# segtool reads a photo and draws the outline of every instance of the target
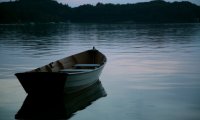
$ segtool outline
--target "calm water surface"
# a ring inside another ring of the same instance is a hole
[[[26,96],[26,94],[14,75],[17,72],[21,72],[35,68],[64,57],[75,53],[90,49],[94,46],[101,51],[108,57],[108,61],[100,79],[108,95],[107,97],[99,99],[85,109],[76,113],[70,120],[157,120],[200,120],[200,29],[200,24],[138,24],[140,25],[132,24],[44,24],[42,25],[0,25],[0,120],[7,120],[14,119],[14,116],[21,106]]]

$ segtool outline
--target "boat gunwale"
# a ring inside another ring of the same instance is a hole
[[[103,58],[104,56],[103,62],[98,68],[92,69],[90,70],[92,71],[86,71],[71,73],[55,71],[57,72],[49,72],[48,71],[46,72],[47,71],[43,72],[32,71],[31,69],[31,71],[27,71],[23,72],[15,73],[15,75],[20,74],[35,73],[40,73],[38,74],[45,73],[57,73],[69,75],[83,74],[92,72],[96,71],[100,69],[104,69],[103,68],[105,65],[107,61],[107,59],[105,55],[101,52],[100,51],[95,49],[95,50],[102,54]],[[76,55],[82,53],[94,50],[94,49],[89,49],[91,50],[87,50],[76,54],[73,54],[71,55],[60,59],[49,63],[49,64],[46,65],[49,65],[50,64],[58,61],[64,59],[68,57],[71,57]],[[35,69],[41,68],[42,67],[39,67]]]
[[[71,75],[81,74],[93,72],[103,68],[104,67],[106,62],[104,62],[100,67],[93,69],[90,70],[92,71],[85,71],[81,72],[69,73],[66,72],[66,74]],[[60,72],[63,73],[65,74],[65,72]],[[58,72],[59,74],[59,71]],[[56,71],[56,73],[57,73],[57,72]]]

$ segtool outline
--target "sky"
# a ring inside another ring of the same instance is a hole
[[[99,2],[104,3],[108,3],[121,4],[132,3],[143,2],[152,1],[150,0],[56,0],[60,3],[62,3],[67,4],[72,7],[76,7],[80,5],[87,4],[92,4],[94,5]],[[200,0],[164,0],[167,1],[171,2],[176,1],[189,1],[198,5],[200,5]],[[9,0],[0,0],[0,2],[7,1],[11,1]],[[13,1],[15,0],[11,0]]]

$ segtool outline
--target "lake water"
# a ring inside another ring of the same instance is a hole
[[[0,120],[7,120],[14,119],[14,116],[21,106],[26,96],[27,95],[14,75],[17,72],[21,72],[35,68],[72,54],[80,52],[85,50],[90,49],[94,46],[106,55],[108,59],[107,63],[100,78],[101,82],[107,93],[107,97],[102,98],[96,101],[85,109],[77,112],[74,116],[69,119],[74,120],[157,120],[200,120],[200,24],[41,24],[33,25],[0,25]]]

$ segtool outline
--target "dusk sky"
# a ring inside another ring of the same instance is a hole
[[[121,4],[132,3],[143,2],[150,1],[152,0],[56,0],[59,2],[63,2],[61,3],[67,4],[72,7],[74,7],[85,4],[92,4],[94,5],[99,2],[104,3],[112,3],[117,4],[117,3]],[[200,0],[164,0],[167,1],[171,1],[169,2],[178,1],[189,1],[196,4],[200,5]],[[11,1],[9,0],[0,0],[0,2],[7,1]],[[13,1],[15,0],[11,0]]]

